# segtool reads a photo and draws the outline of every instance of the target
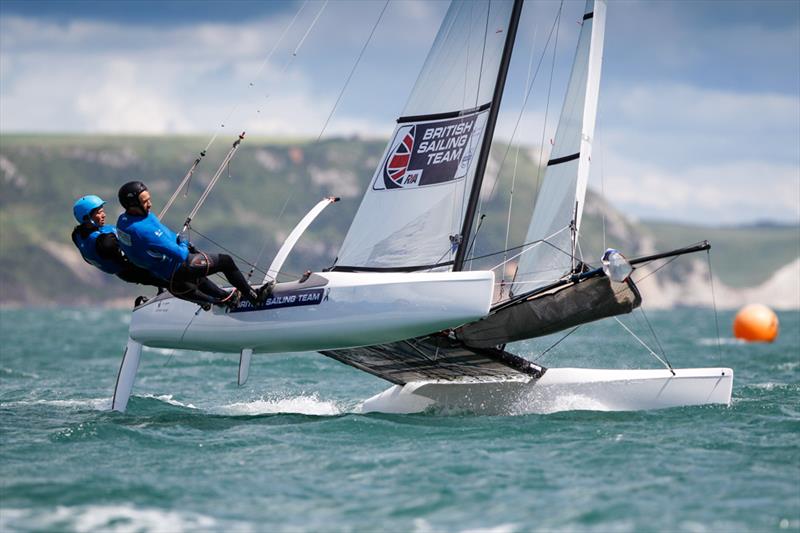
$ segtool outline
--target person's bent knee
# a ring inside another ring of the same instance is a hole
[[[226,254],[219,254],[217,257],[218,266],[225,270],[233,268],[237,268],[234,261],[230,255]]]

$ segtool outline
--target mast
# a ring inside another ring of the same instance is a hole
[[[514,5],[512,11],[503,52],[492,99],[492,105],[487,118],[486,129],[478,159],[475,175],[460,236],[460,243],[454,261],[453,271],[459,271],[463,269],[466,253],[469,248],[469,242],[485,171],[491,147],[494,132],[506,79],[520,18],[522,7],[524,0],[514,0]]]

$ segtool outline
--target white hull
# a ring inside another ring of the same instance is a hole
[[[240,353],[244,348],[263,353],[328,350],[386,343],[427,334],[460,325],[486,316],[490,308],[494,279],[492,271],[469,272],[409,273],[362,273],[328,272],[314,275],[307,282],[278,284],[274,293],[274,303],[261,310],[253,310],[244,302],[237,311],[229,313],[219,307],[204,312],[195,304],[171,297],[154,299],[133,311],[129,336],[136,342],[153,347]]]
[[[394,386],[364,402],[362,412],[413,413],[431,409],[453,410],[484,414],[509,414],[546,413],[569,410],[625,411],[658,409],[683,406],[714,404],[730,405],[734,371],[728,368],[675,369],[675,377],[667,370],[624,370],[569,368],[550,368],[539,380],[499,381],[485,381],[417,382]]]

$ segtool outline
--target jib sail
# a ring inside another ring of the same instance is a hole
[[[548,284],[570,272],[574,263],[575,245],[580,224],[588,178],[599,88],[605,20],[605,2],[588,0],[575,58],[550,158],[542,185],[538,194],[525,242],[532,246],[520,258],[512,290],[513,294],[520,294]]]

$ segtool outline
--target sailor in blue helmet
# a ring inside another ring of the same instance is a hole
[[[190,244],[181,240],[154,215],[150,212],[152,205],[149,191],[141,181],[126,182],[120,189],[117,197],[126,211],[118,217],[117,231],[121,247],[132,262],[168,282],[170,292],[179,298],[221,305],[235,306],[240,296],[257,306],[268,298],[272,290],[272,283],[266,284],[257,290],[252,288],[229,255],[205,253],[196,249]],[[215,285],[206,277],[221,272],[236,290],[228,292]]]
[[[138,267],[129,261],[120,249],[114,225],[105,225],[106,215],[104,209],[105,202],[99,197],[95,195],[88,195],[80,198],[74,203],[73,210],[74,217],[79,223],[73,230],[71,237],[85,261],[104,272],[114,275],[127,282],[166,288],[168,284],[148,271]]]

